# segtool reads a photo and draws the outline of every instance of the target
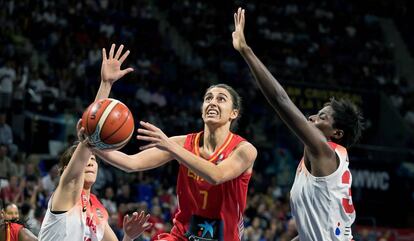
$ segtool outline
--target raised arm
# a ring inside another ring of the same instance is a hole
[[[235,30],[232,35],[234,48],[241,54],[247,63],[258,85],[268,101],[280,117],[285,123],[300,139],[304,144],[312,159],[317,159],[319,160],[327,158],[330,160],[335,157],[333,152],[330,148],[324,135],[315,127],[308,122],[306,118],[290,99],[286,92],[277,80],[272,75],[260,60],[256,56],[252,50],[247,44],[245,40],[244,33],[245,20],[244,9],[239,8],[237,13],[234,14]]]
[[[240,176],[242,173],[251,171],[257,155],[257,150],[253,145],[247,142],[242,142],[226,160],[216,165],[192,153],[184,148],[183,145],[179,145],[166,136],[158,127],[146,122],[141,122],[141,125],[146,129],[138,129],[139,134],[138,139],[151,142],[151,143],[143,147],[143,149],[150,148],[157,148],[169,152],[178,161],[186,166],[208,182],[215,185],[220,184]]]
[[[122,52],[125,45],[120,45],[120,46],[115,54],[115,44],[112,44],[108,56],[107,56],[105,47],[102,50],[102,56],[101,77],[101,81],[99,89],[95,99],[95,101],[101,99],[106,98],[109,96],[113,83],[128,73],[133,71],[133,68],[128,68],[121,71],[121,66],[128,56],[130,52],[128,49],[123,55]]]
[[[53,195],[52,204],[52,211],[67,211],[73,207],[79,199],[83,187],[84,181],[84,172],[92,153],[91,152],[88,147],[87,140],[83,138],[84,133],[84,129],[81,125],[81,120],[79,120],[77,127],[78,133],[78,137],[81,141],[76,148],[68,164],[65,168],[63,172],[56,190]]]

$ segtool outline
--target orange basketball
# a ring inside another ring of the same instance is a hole
[[[132,136],[134,131],[134,122],[132,114],[126,105],[116,99],[106,98],[104,99],[98,100],[91,104],[85,111],[82,116],[82,125],[85,129],[85,133],[89,138],[90,144],[101,150],[117,150],[126,145]]]

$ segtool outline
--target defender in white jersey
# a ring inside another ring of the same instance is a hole
[[[355,211],[352,203],[351,190],[352,177],[349,168],[349,162],[347,152],[345,148],[332,142],[328,142],[339,158],[339,165],[336,171],[327,176],[321,177],[317,177],[311,174],[308,170],[303,159],[301,161],[297,169],[295,180],[291,190],[291,209],[298,227],[299,237],[303,240],[352,240],[351,226],[355,219]]]
[[[84,135],[84,129],[81,125],[80,119],[77,126],[78,136],[80,143],[69,147],[60,158],[61,176],[58,186],[48,202],[48,209],[42,224],[38,240],[45,241],[114,241],[118,240],[112,229],[108,223],[108,214],[106,210],[96,197],[90,192],[92,186],[96,180],[98,168],[98,164],[95,157],[92,153],[87,139]],[[108,59],[103,48],[103,57],[101,74],[104,81],[114,81],[131,71],[125,70],[120,70],[121,63],[128,56],[129,50],[121,56],[123,46],[121,45],[114,57],[115,44],[111,46]],[[124,241],[130,241],[138,237],[140,234],[151,226],[146,223],[149,217],[142,212],[139,215],[136,211],[130,218],[127,214],[123,219]]]
[[[244,37],[245,11],[239,7],[238,12],[234,14],[235,28],[233,35],[233,46],[243,57],[249,66],[262,92],[277,113],[284,122],[297,136],[305,146],[303,158],[299,165],[291,194],[291,205],[299,235],[291,240],[311,241],[352,240],[351,226],[355,219],[355,211],[352,203],[350,190],[352,178],[348,166],[348,157],[344,146],[348,147],[355,143],[361,136],[363,118],[356,106],[348,100],[336,100],[332,98],[316,115],[311,115],[308,121],[291,100],[284,89],[263,64],[255,55],[252,50],[247,44]]]

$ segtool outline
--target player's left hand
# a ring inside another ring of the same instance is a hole
[[[151,225],[153,224],[147,222],[150,216],[149,214],[145,215],[144,211],[139,212],[141,213],[135,212],[130,217],[128,214],[124,216],[123,223],[123,228],[125,235],[127,235],[130,239],[134,240],[135,239],[139,236],[146,230],[153,226]]]
[[[137,135],[137,139],[140,140],[151,142],[150,144],[143,146],[140,147],[140,150],[150,149],[148,148],[156,147],[162,150],[167,150],[165,151],[171,150],[171,149],[175,143],[169,139],[164,133],[161,129],[150,123],[142,121],[140,121],[140,123],[143,128],[138,128],[137,132],[142,135]]]
[[[105,47],[102,50],[102,62],[101,73],[102,81],[106,83],[112,84],[116,81],[121,78],[128,73],[132,72],[134,68],[129,68],[122,70],[121,71],[121,66],[128,56],[130,52],[128,49],[121,57],[121,55],[124,47],[125,46],[121,44],[115,54],[115,44],[112,44],[109,52],[109,56],[107,56]]]

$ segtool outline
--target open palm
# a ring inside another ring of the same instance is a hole
[[[245,10],[241,8],[240,7],[236,13],[234,13],[234,19],[235,29],[233,33],[232,34],[233,42],[233,46],[237,51],[241,51],[243,48],[247,46],[245,39],[244,33],[245,19],[245,14],[244,16]]]
[[[134,212],[131,217],[129,215],[125,215],[123,221],[123,226],[124,232],[129,238],[134,240],[146,230],[150,228],[153,225],[147,222],[150,216],[149,214],[145,215],[145,214],[142,210],[140,213]]]
[[[140,123],[143,128],[138,128],[137,132],[140,134],[136,136],[138,140],[146,141],[151,142],[148,144],[140,147],[140,150],[143,150],[155,147],[164,150],[168,151],[169,150],[174,146],[174,142],[169,139],[161,129],[150,123],[146,122],[140,121]]]
[[[102,49],[102,62],[101,73],[102,81],[112,84],[116,81],[121,78],[128,73],[133,71],[133,69],[132,68],[128,68],[123,70],[121,70],[121,66],[122,64],[128,56],[130,52],[128,49],[122,56],[121,56],[124,46],[122,45],[121,44],[116,53],[115,52],[115,44],[112,44],[108,58],[107,56],[105,48]]]

